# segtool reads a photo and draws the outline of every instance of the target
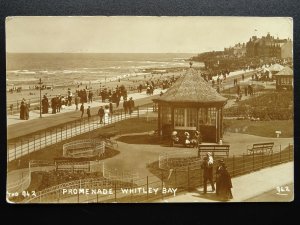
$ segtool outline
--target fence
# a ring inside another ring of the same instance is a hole
[[[132,181],[138,179],[138,174],[135,172],[121,171],[117,171],[107,168],[103,162],[97,161],[92,161],[90,162],[83,162],[67,163],[63,163],[59,165],[56,164],[55,171],[62,172],[60,171],[74,172],[78,171],[91,172],[102,172],[103,177],[98,178],[94,178],[80,179],[73,181],[64,183],[50,187],[36,193],[37,194],[26,200],[26,202],[60,202],[64,199],[72,200],[73,194],[77,195],[75,201],[82,202],[80,199],[84,198],[83,196],[79,196],[84,189],[95,189],[92,191],[98,193],[101,187],[103,193],[104,189],[108,191],[107,189],[114,189],[129,186],[127,187],[132,187]],[[111,199],[107,192],[103,197],[106,199]],[[38,171],[44,171],[42,168]],[[66,192],[65,193],[64,189],[69,191]]]
[[[53,202],[83,203],[114,202],[149,202],[165,198],[174,194],[171,190],[177,189],[176,193],[184,191],[189,191],[195,188],[203,185],[203,173],[199,166],[195,167],[186,166],[184,171],[182,168],[177,168],[166,170],[157,169],[153,175],[141,178],[134,177],[134,172],[131,177],[127,176],[120,177],[100,178],[87,179],[70,182],[52,187],[39,192],[37,196],[26,202],[42,202],[46,203]],[[283,163],[285,163],[293,160],[293,146],[291,145],[282,150],[280,145],[270,154],[251,155],[245,154],[224,159],[228,170],[232,177],[238,176]],[[109,169],[103,169],[103,171],[109,171]],[[88,188],[89,193],[86,192]]]
[[[78,119],[71,122],[67,123],[54,127],[49,128],[29,135],[11,140],[8,140],[8,148],[7,161],[9,162],[17,159],[30,153],[37,151],[46,147],[74,137],[103,127],[107,127],[112,124],[126,119],[135,118],[139,118],[139,116],[153,110],[153,106],[152,105],[139,106],[134,108],[133,112],[130,114],[122,109],[115,110],[112,116],[111,116],[106,119],[104,124],[99,124],[99,119],[97,115],[94,116],[89,119],[88,118]],[[107,138],[106,143],[107,146],[112,146],[116,143],[114,143]]]
[[[83,140],[78,140],[67,143],[63,145],[63,156],[68,157],[76,158],[81,157],[92,157],[97,155],[100,156],[104,154],[105,152],[105,142],[104,140],[96,139],[87,139]]]

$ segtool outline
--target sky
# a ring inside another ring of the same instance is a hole
[[[199,53],[207,51],[222,50],[226,47],[232,46],[237,43],[247,42],[251,36],[255,35],[259,37],[267,35],[268,31],[273,36],[281,38],[289,38],[293,39],[293,22],[291,18],[269,17],[137,17],[131,16],[108,17],[104,16],[94,17],[47,17],[8,17],[6,20],[6,52],[19,52],[23,53],[30,52],[39,53],[72,52],[101,53]]]

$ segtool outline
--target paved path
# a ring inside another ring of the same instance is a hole
[[[40,116],[39,114],[39,110],[34,110],[30,111],[30,120],[19,120],[19,114],[7,115],[8,137],[10,139],[22,136],[23,130],[28,130],[27,127],[31,130],[36,127],[35,131],[42,128],[45,124],[49,124],[47,126],[54,124],[62,123],[62,121],[66,121],[66,122],[74,120],[75,118],[79,118],[80,112],[75,110],[75,105],[73,104],[72,106],[68,106],[59,113],[57,114],[50,114],[52,113],[42,115],[43,119],[42,120],[47,122],[41,122]],[[128,95],[128,98],[131,97],[136,101],[136,105],[143,104],[152,103],[152,99],[161,92],[162,89],[159,88],[154,90],[154,96],[150,97],[146,94],[146,90],[141,93],[133,93]],[[248,70],[246,71],[235,71],[230,73],[223,85],[223,88],[227,88],[232,86],[234,82],[230,82],[236,77],[239,76],[243,73],[245,73],[245,81],[238,81],[241,83],[247,83],[253,73],[253,70]],[[90,105],[92,110],[91,109],[91,113],[97,113],[96,108],[101,105],[105,105],[109,103],[103,103],[99,101],[95,101],[89,104],[85,103],[85,108]],[[53,117],[56,119],[53,121],[47,119]],[[23,126],[17,126],[17,124],[22,123]],[[119,108],[122,108],[122,103],[121,101]],[[67,116],[61,116],[68,112]],[[31,124],[33,126],[28,126],[27,124]],[[164,92],[167,90],[162,91]]]
[[[14,138],[23,136],[27,134],[42,130],[48,127],[56,126],[60,124],[69,122],[80,118],[81,112],[75,110],[75,104],[69,107],[65,107],[60,113],[54,114],[50,114],[52,113],[42,115],[43,118],[39,118],[39,111],[30,111],[30,120],[20,120],[18,115],[7,115],[8,135],[8,139],[12,139]],[[145,92],[139,93],[129,94],[128,98],[132,97],[135,102],[135,106],[137,106],[152,103],[152,99],[158,95],[161,91],[165,92],[167,90],[156,89],[153,96],[148,96]],[[91,114],[96,115],[98,110],[101,105],[106,105],[109,103],[103,103],[99,101],[95,101],[90,104],[85,104],[85,108],[91,105]],[[120,102],[119,109],[123,108],[123,102]],[[86,117],[86,113],[83,115]]]
[[[233,188],[232,191],[234,198],[228,202],[242,202],[263,194],[270,191],[276,190],[277,187],[283,187],[294,182],[294,163],[292,162],[282,164],[267,168],[241,176],[233,178],[232,179]],[[202,194],[203,190],[202,188],[198,188],[196,191],[183,193],[176,196],[157,201],[158,202],[219,202],[214,193],[209,192],[205,195]],[[273,200],[280,200],[283,198],[275,191]],[[293,194],[291,194],[291,199],[287,199],[287,201],[293,201]]]

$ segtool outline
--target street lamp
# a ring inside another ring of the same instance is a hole
[[[41,104],[41,88],[42,82],[40,77],[39,81],[38,85],[39,83],[40,97],[40,118],[42,118]]]

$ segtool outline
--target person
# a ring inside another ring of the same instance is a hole
[[[201,169],[203,169],[203,194],[206,194],[207,192],[207,181],[209,181],[211,185],[212,189],[212,192],[216,191],[215,190],[215,188],[213,180],[213,158],[210,152],[209,151],[203,159],[203,161],[201,165]]]
[[[21,102],[20,111],[20,118],[21,120],[25,120],[26,114],[26,107],[24,101]]]
[[[197,148],[200,143],[201,145],[202,140],[201,135],[199,131],[195,131],[194,136],[191,140],[191,143],[195,149],[195,147]]]
[[[75,97],[75,101],[76,109],[75,108],[76,112],[78,109],[78,105],[80,102],[80,97],[78,95]]]
[[[109,123],[109,116],[110,110],[108,105],[106,105],[104,111],[105,115],[104,113],[104,123]]]
[[[113,105],[111,101],[110,100],[109,107],[110,115],[112,118],[113,112]]]
[[[190,147],[191,141],[190,140],[190,136],[189,132],[184,132],[185,139],[184,142],[185,147]]]
[[[177,135],[177,131],[173,131],[171,136],[171,140],[172,140],[171,146],[175,145],[174,144],[179,142],[179,137]]]
[[[89,105],[87,109],[88,121],[91,117],[90,106]]]
[[[231,190],[232,186],[231,177],[224,162],[224,160],[219,160],[218,162],[218,166],[216,170],[216,195],[219,197],[223,200],[228,200],[233,198],[233,196]]]
[[[28,102],[26,105],[25,103],[25,120],[28,120],[29,118],[29,110],[30,106]]]
[[[73,95],[69,87],[68,90],[68,99],[67,97],[68,106],[72,106],[72,99]]]
[[[126,115],[128,111],[128,101],[125,99],[123,103],[123,108]]]
[[[48,113],[48,109],[49,105],[48,98],[47,99],[46,95],[44,95],[42,101],[42,112],[43,114],[47,114]]]
[[[100,122],[98,123],[102,124],[103,123],[104,111],[104,110],[102,105],[98,111],[98,113],[100,120]]]
[[[134,108],[134,104],[135,105],[133,100],[131,96],[130,99],[128,102],[129,114],[132,114]]]
[[[88,94],[88,98],[90,104],[91,103],[93,102],[93,92],[90,90]]]
[[[56,97],[53,97],[51,100],[51,102],[52,114],[56,114],[57,102]]]
[[[56,107],[56,112],[60,112],[62,106],[61,95],[59,94],[56,98],[56,104],[57,102]]]
[[[81,114],[81,119],[83,117],[84,111],[84,104],[83,101],[80,108]]]

